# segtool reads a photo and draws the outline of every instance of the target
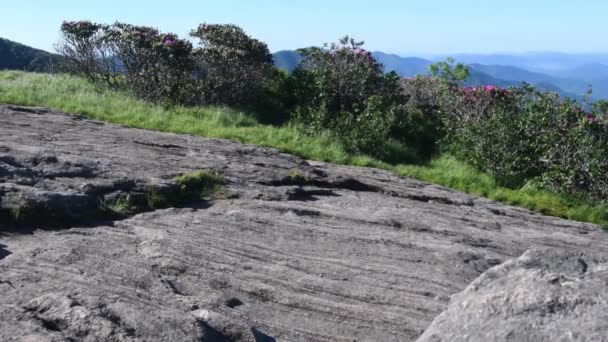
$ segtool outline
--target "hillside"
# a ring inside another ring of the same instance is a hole
[[[293,71],[298,64],[302,58],[297,52],[288,50],[282,50],[284,51],[279,51],[273,54],[273,60],[276,67],[285,70],[289,72]]]
[[[15,42],[6,39],[0,38],[0,70],[7,70],[42,71],[49,71],[54,67],[56,67],[60,59],[58,55],[52,54],[42,50],[37,49]]]
[[[377,51],[372,54],[377,60],[383,64],[386,72],[394,71],[404,77],[410,77],[418,75],[427,74],[429,65],[433,62],[422,58],[412,57],[402,57],[395,54],[388,54]]]
[[[581,66],[586,65],[592,66],[597,65],[608,65],[608,54],[604,53],[582,53],[572,54],[560,52],[528,52],[530,53],[512,54],[455,54],[451,56],[464,63],[471,64],[475,63],[487,65],[504,65],[513,66],[518,68],[550,75],[555,76],[561,72],[569,70],[573,70]]]
[[[344,166],[307,160],[272,149],[222,140],[136,129],[42,108],[0,105],[1,186],[0,208],[17,220],[12,225],[0,220],[0,340],[22,339],[40,341],[89,340],[120,341],[152,340],[169,341],[413,341],[436,319],[421,341],[436,341],[437,335],[456,342],[473,324],[477,332],[492,328],[497,312],[504,312],[503,320],[532,328],[542,341],[552,341],[566,329],[576,335],[608,329],[605,319],[590,320],[588,325],[564,326],[558,322],[581,322],[581,316],[603,318],[605,273],[600,255],[608,253],[608,236],[598,226],[548,217],[376,169]],[[495,295],[467,301],[475,308],[494,307],[498,310],[473,310],[457,301],[475,291]],[[567,291],[592,300],[562,301]],[[450,297],[464,290],[451,304]],[[466,314],[466,325],[457,319]],[[485,341],[482,336],[467,341]]]
[[[527,64],[519,58],[508,55],[458,55],[463,58],[462,62],[474,61],[468,64],[471,73],[469,78],[465,82],[466,86],[496,85],[501,87],[520,86],[524,81],[543,90],[556,92],[563,96],[574,98],[581,98],[590,86],[593,86],[593,99],[601,99],[608,98],[608,67],[601,64],[590,64],[578,66],[568,59],[564,60],[565,65],[561,71],[554,71],[550,74],[538,71],[532,71],[525,68],[526,65],[535,65],[531,61]],[[389,54],[377,51],[372,54],[385,67],[385,71],[396,71],[400,76],[407,77],[427,74],[429,65],[435,61],[414,57],[403,57],[393,54]],[[274,54],[275,64],[278,67],[291,72],[302,58],[296,52],[284,50]],[[513,65],[505,64],[484,64],[476,61],[495,63],[513,63]],[[540,64],[543,60],[535,60]]]
[[[401,176],[414,177],[421,180],[439,184],[501,202],[520,206],[536,211],[561,217],[607,225],[606,206],[602,203],[581,201],[532,187],[510,189],[499,185],[494,178],[448,156],[439,156],[425,165],[390,164],[366,155],[349,153],[340,142],[327,136],[301,134],[293,125],[279,126],[262,125],[249,114],[223,107],[167,107],[155,105],[135,98],[129,94],[101,89],[79,78],[65,75],[38,74],[14,72],[0,72],[0,103],[7,103],[48,107],[75,113],[84,113],[89,118],[140,128],[215,138],[225,138],[241,142],[276,148],[283,152],[294,154],[307,159],[328,161],[333,163],[380,168],[394,172]]]

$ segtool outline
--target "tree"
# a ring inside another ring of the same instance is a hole
[[[456,63],[454,58],[448,57],[443,61],[435,63],[430,65],[429,68],[430,73],[434,76],[443,78],[447,80],[459,83],[465,80],[470,76],[470,72],[467,66],[461,63]]]

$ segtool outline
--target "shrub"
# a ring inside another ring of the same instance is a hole
[[[61,40],[56,46],[57,50],[63,57],[63,66],[68,72],[81,75],[93,82],[102,82],[110,86],[114,87],[119,84],[120,68],[114,56],[114,50],[111,42],[106,39],[106,34],[107,26],[86,21],[64,21],[61,26]]]
[[[453,102],[449,96],[453,90],[457,88],[455,84],[442,78],[434,77],[416,76],[418,77],[404,78],[401,81],[401,86],[404,96],[408,99],[406,103],[406,110],[409,114],[410,124],[406,132],[401,133],[405,138],[406,143],[417,151],[419,155],[423,160],[427,160],[440,151],[440,140],[444,137],[445,133],[443,120],[445,115],[452,110],[452,104]]]
[[[497,89],[488,87],[460,89],[455,102],[461,106],[459,112],[450,116],[446,117],[447,136],[446,141],[452,154],[478,168],[492,174],[504,185],[514,187],[520,186],[528,180],[543,175],[543,166],[540,159],[542,152],[545,136],[541,133],[547,130],[546,123],[543,119],[547,114],[531,108],[527,111],[520,107],[524,98],[514,90]]]
[[[250,37],[239,27],[234,25],[202,24],[197,29],[192,31],[191,36],[200,39],[200,46],[193,53],[197,68],[197,78],[199,82],[199,102],[209,104],[246,105],[251,101],[256,99],[265,88],[269,86],[275,71],[272,62],[272,56],[266,44],[256,39]]]
[[[137,26],[121,23],[117,23],[107,29],[105,39],[112,42],[114,55],[121,63],[128,87],[139,97],[153,101],[166,100],[181,103],[192,102],[192,75],[194,67],[193,61],[191,56],[192,46],[190,42],[180,39],[174,34],[170,33],[164,34],[153,28],[144,26]]]
[[[289,121],[291,112],[292,112],[297,101],[295,95],[295,90],[296,84],[293,77],[286,71],[275,68],[267,86],[263,87],[260,91],[245,104],[240,106],[254,114],[256,118],[260,123],[267,124],[281,125]]]
[[[587,194],[599,198],[605,198],[608,194],[608,176],[603,172],[608,166],[608,130],[605,121],[585,111],[574,101],[561,99],[557,94],[539,91],[529,86],[520,88],[502,89],[492,86],[473,88],[461,88],[455,96],[462,105],[461,111],[456,115],[446,116],[446,142],[451,153],[481,170],[491,173],[502,184],[512,187],[519,187],[531,180],[537,181],[553,190],[574,194]]]
[[[430,65],[429,70],[431,75],[440,78],[453,82],[461,82],[465,80],[470,76],[470,72],[467,66],[461,63],[456,63],[454,58],[449,57],[442,61]]]
[[[188,102],[193,64],[191,57],[192,44],[179,38],[174,34],[163,34],[154,28],[117,23],[110,25],[95,24],[88,21],[64,22],[61,28],[62,40],[58,47],[59,52],[66,58],[70,71],[80,74],[94,82],[102,82],[112,87],[125,85],[139,97],[154,101],[169,100],[181,103]]]
[[[400,90],[399,79],[394,73],[384,74],[382,65],[373,58],[370,52],[362,48],[363,43],[345,36],[338,44],[325,45],[325,49],[316,47],[300,50],[303,58],[293,75],[295,84],[295,93],[298,100],[295,119],[310,132],[318,134],[326,131],[342,140],[350,151],[367,153],[382,157],[384,143],[392,138],[399,140],[400,136],[391,136],[391,132],[407,124],[407,118],[402,106],[404,99]]]
[[[605,122],[607,104],[600,102],[594,105],[592,112],[586,112],[575,101],[561,99],[556,93],[542,92],[527,85],[517,88],[503,89],[492,85],[477,87],[459,87],[454,77],[415,77],[402,80],[403,93],[409,98],[406,106],[411,124],[410,129],[418,130],[407,134],[410,139],[409,146],[416,146],[416,141],[411,141],[412,136],[426,142],[418,144],[430,146],[434,140],[445,151],[480,170],[492,174],[501,185],[517,188],[527,183],[539,184],[552,190],[578,196],[582,195],[605,199],[608,195],[608,176],[604,171],[608,166],[608,126]]]

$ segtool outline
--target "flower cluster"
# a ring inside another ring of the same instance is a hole
[[[327,53],[332,57],[335,58],[339,56],[347,56],[345,57],[353,56],[356,58],[360,58],[364,61],[370,63],[374,61],[372,53],[366,50],[361,48],[341,47],[331,48]]]
[[[119,30],[120,38],[123,42],[127,42],[132,43],[135,47],[140,48],[152,48],[156,43],[160,41],[160,36],[158,30],[148,27],[141,26],[121,25],[117,26]]]
[[[595,117],[590,114],[584,114],[583,118],[587,121],[587,122],[592,123],[596,122],[597,120]]]
[[[188,41],[183,39],[179,39],[177,35],[172,33],[162,34],[154,28],[143,26],[136,26],[125,24],[117,24],[106,32],[106,38],[115,42],[122,46],[126,43],[126,46],[131,46],[138,49],[152,50],[153,49],[157,52],[165,55],[178,56],[186,56],[192,51],[192,44]]]
[[[162,40],[162,43],[165,45],[174,45],[176,43],[176,39],[174,37],[168,36]]]
[[[465,102],[473,102],[477,101],[481,97],[489,97],[495,99],[506,98],[510,93],[509,89],[501,88],[497,86],[493,85],[484,85],[486,86],[472,87],[465,87],[461,88],[461,92],[464,98]]]
[[[483,92],[493,94],[497,94],[508,93],[508,89],[501,88],[497,86],[493,85],[484,85],[486,86],[472,87],[464,87],[463,90],[466,93],[470,93]]]
[[[598,118],[591,113],[584,110],[580,107],[576,106],[574,107],[574,111],[576,114],[581,116],[585,122],[590,123],[596,123],[598,122]]]

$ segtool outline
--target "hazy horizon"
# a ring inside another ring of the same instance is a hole
[[[396,55],[400,57],[415,57],[427,59],[442,58],[448,56],[509,56],[522,57],[545,54],[576,56],[597,56],[608,57],[608,49],[604,51],[582,52],[571,52],[554,50],[508,51],[482,52],[478,52],[474,51],[470,52],[440,52],[436,53],[416,52],[403,52],[384,50],[379,50],[369,49],[373,52],[380,52],[388,54]],[[16,38],[4,35],[0,37],[6,39],[41,50],[52,53],[56,53],[54,46],[47,48],[43,46],[37,46]],[[293,51],[307,46],[301,46],[292,48],[271,50],[272,54],[283,51]],[[310,45],[309,46],[321,46],[323,44]],[[50,45],[54,45],[57,41],[55,41]]]
[[[214,1],[176,0],[169,3],[156,0],[126,2],[115,0],[94,1],[58,0],[52,2],[41,0],[23,0],[4,4],[0,24],[0,36],[20,43],[51,52],[59,36],[59,26],[63,20],[89,20],[106,23],[118,21],[157,27],[166,32],[174,32],[183,37],[201,22],[233,23],[242,27],[251,35],[267,43],[272,51],[289,50],[331,42],[346,34],[365,41],[367,49],[400,55],[425,57],[466,54],[507,54],[511,55],[550,52],[573,54],[608,54],[608,48],[598,44],[608,33],[608,26],[604,25],[603,13],[608,12],[608,1],[590,0],[581,5],[564,0],[538,0],[533,3],[524,0],[496,3],[482,3],[472,0],[457,1],[441,0],[414,1],[380,0],[374,2],[337,0],[333,1],[310,0],[304,3],[288,3],[276,0],[261,0],[254,2],[239,0]]]

